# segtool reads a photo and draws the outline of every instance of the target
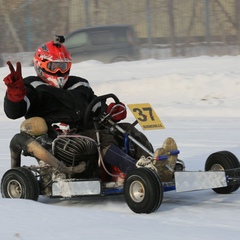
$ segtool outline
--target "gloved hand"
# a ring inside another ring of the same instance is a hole
[[[117,122],[126,118],[127,114],[126,108],[125,104],[124,104],[120,102],[121,103],[110,103],[108,107],[107,112],[111,117],[112,120],[116,122]]]
[[[20,102],[24,97],[26,93],[26,88],[23,81],[21,67],[21,63],[19,62],[16,63],[16,72],[11,62],[9,60],[7,63],[9,67],[10,71],[10,74],[5,77],[3,81],[4,81],[6,86],[7,86],[7,91],[6,91],[8,99],[13,102]]]

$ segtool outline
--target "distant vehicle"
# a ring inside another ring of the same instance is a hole
[[[91,27],[77,30],[68,34],[65,38],[65,42],[64,44],[68,49],[72,55],[73,62],[77,62],[89,60],[97,60],[105,63],[109,63],[123,61],[131,61],[140,59],[140,51],[138,39],[135,32],[133,27],[130,25],[112,25],[108,26],[103,26]]]

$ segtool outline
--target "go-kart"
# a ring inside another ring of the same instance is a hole
[[[46,134],[38,136],[29,136],[26,132],[16,134],[10,142],[11,160],[11,168],[3,176],[1,182],[1,192],[3,198],[16,198],[29,199],[37,201],[40,195],[52,198],[72,198],[88,196],[103,196],[123,194],[126,202],[131,210],[136,213],[150,213],[156,211],[162,203],[164,192],[174,190],[178,192],[206,189],[213,189],[216,193],[227,194],[236,191],[240,185],[240,164],[236,156],[228,151],[215,152],[208,157],[205,163],[205,171],[185,171],[184,162],[178,158],[179,151],[173,139],[167,138],[163,144],[163,148],[153,151],[152,146],[147,146],[138,138],[131,133],[131,127],[144,123],[146,127],[162,126],[151,107],[139,105],[131,109],[137,120],[132,124],[125,126],[112,120],[112,114],[104,111],[97,117],[93,119],[97,141],[85,136],[71,132],[67,125],[59,123],[54,125],[59,133],[56,139],[50,140]],[[100,148],[101,142],[99,131],[103,127],[116,136],[123,150],[137,159],[136,155],[137,151],[153,158],[157,168],[157,172],[145,167],[139,167],[125,174],[116,167],[109,166],[103,161]],[[99,101],[103,107],[108,99],[113,99],[117,106],[121,101],[113,94],[107,94],[94,99],[89,105],[84,118],[84,126],[88,127],[91,117],[91,110]],[[37,165],[21,166],[21,155],[36,157]],[[29,124],[24,124],[26,129]]]

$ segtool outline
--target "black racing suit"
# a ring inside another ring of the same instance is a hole
[[[54,87],[44,82],[39,77],[31,76],[24,79],[24,84],[26,87],[26,95],[22,101],[18,102],[12,102],[5,95],[4,102],[4,110],[7,116],[11,119],[16,119],[22,117],[29,118],[38,116],[43,118],[47,123],[49,131],[49,136],[53,138],[56,137],[50,124],[59,122],[69,124],[71,129],[76,128],[78,132],[84,130],[83,125],[83,119],[87,106],[95,96],[87,80],[76,76],[70,76],[68,80],[62,89]]]

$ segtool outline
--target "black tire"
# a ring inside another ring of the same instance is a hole
[[[28,199],[37,201],[40,193],[38,181],[37,180],[33,174],[29,169],[22,167],[18,167],[8,170],[3,176],[1,182],[1,189],[2,197],[5,198],[15,198]]]
[[[163,187],[161,181],[159,177],[156,173],[149,169],[145,168],[139,168],[133,170],[127,174],[124,184],[124,194],[125,200],[131,210],[136,213],[150,213],[156,211],[160,206],[162,202],[163,196]]]
[[[240,164],[236,156],[232,153],[228,151],[220,151],[212,154],[207,158],[205,165],[205,171],[210,171],[208,170],[215,171],[223,171],[229,169],[239,168],[240,166]],[[236,185],[231,185],[226,187],[218,188],[213,188],[213,191],[220,194],[228,194],[233,192],[237,190],[240,186],[239,184],[234,184]]]

